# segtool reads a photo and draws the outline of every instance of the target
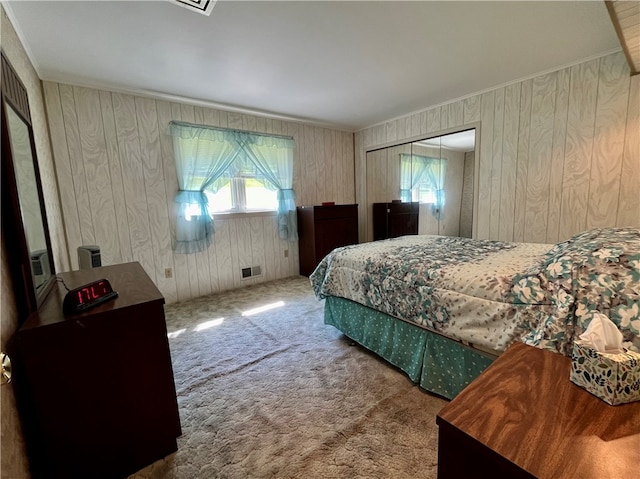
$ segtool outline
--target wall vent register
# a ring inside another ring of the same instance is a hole
[[[253,277],[262,275],[261,274],[261,267],[259,266],[252,266],[254,267],[242,268],[241,271],[242,279],[247,279]]]

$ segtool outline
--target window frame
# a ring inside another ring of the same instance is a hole
[[[247,208],[246,181],[248,179],[252,179],[252,177],[235,176],[230,179],[231,198],[232,208],[227,210],[219,211],[210,211],[209,214],[213,219],[217,215],[243,214],[260,213],[277,213],[277,203],[273,209],[261,208]],[[267,186],[263,186],[263,188],[268,190]],[[208,191],[205,187],[205,195]]]

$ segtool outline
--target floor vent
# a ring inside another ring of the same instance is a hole
[[[241,272],[242,279],[246,279],[258,276],[261,276],[261,266],[254,266],[252,267],[243,268],[242,267]]]

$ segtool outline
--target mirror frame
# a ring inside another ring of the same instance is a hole
[[[1,96],[0,100],[2,155],[2,237],[11,274],[18,312],[18,320],[20,324],[31,314],[39,308],[53,288],[56,276],[41,181],[26,89],[5,55],[1,52],[2,81],[0,85]],[[34,167],[36,187],[43,226],[46,246],[50,264],[51,275],[43,284],[40,291],[36,291],[31,265],[31,258],[23,223],[11,143],[7,118],[7,108],[11,108],[26,125],[29,133],[29,140]]]
[[[364,204],[368,205],[367,187],[366,183],[367,161],[367,154],[371,152],[386,148],[398,146],[448,135],[468,130],[474,129],[475,133],[473,195],[473,211],[472,238],[477,238],[477,220],[478,216],[480,152],[481,125],[481,121],[475,121],[449,128],[418,135],[399,140],[388,142],[373,146],[368,146],[361,149],[364,169],[362,176],[364,179],[364,187],[358,197],[364,199]],[[369,223],[373,220],[368,213],[368,208],[359,208],[360,213],[359,220],[364,223],[361,229],[361,242],[367,241],[367,233],[369,230]],[[364,231],[364,240],[362,237],[362,231]]]

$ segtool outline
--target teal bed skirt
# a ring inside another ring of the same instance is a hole
[[[346,299],[335,297],[329,297],[325,300],[324,321],[342,331],[345,335],[383,358],[406,373],[410,379],[424,389],[450,399],[454,397],[491,364],[495,357],[412,324],[371,309]]]

